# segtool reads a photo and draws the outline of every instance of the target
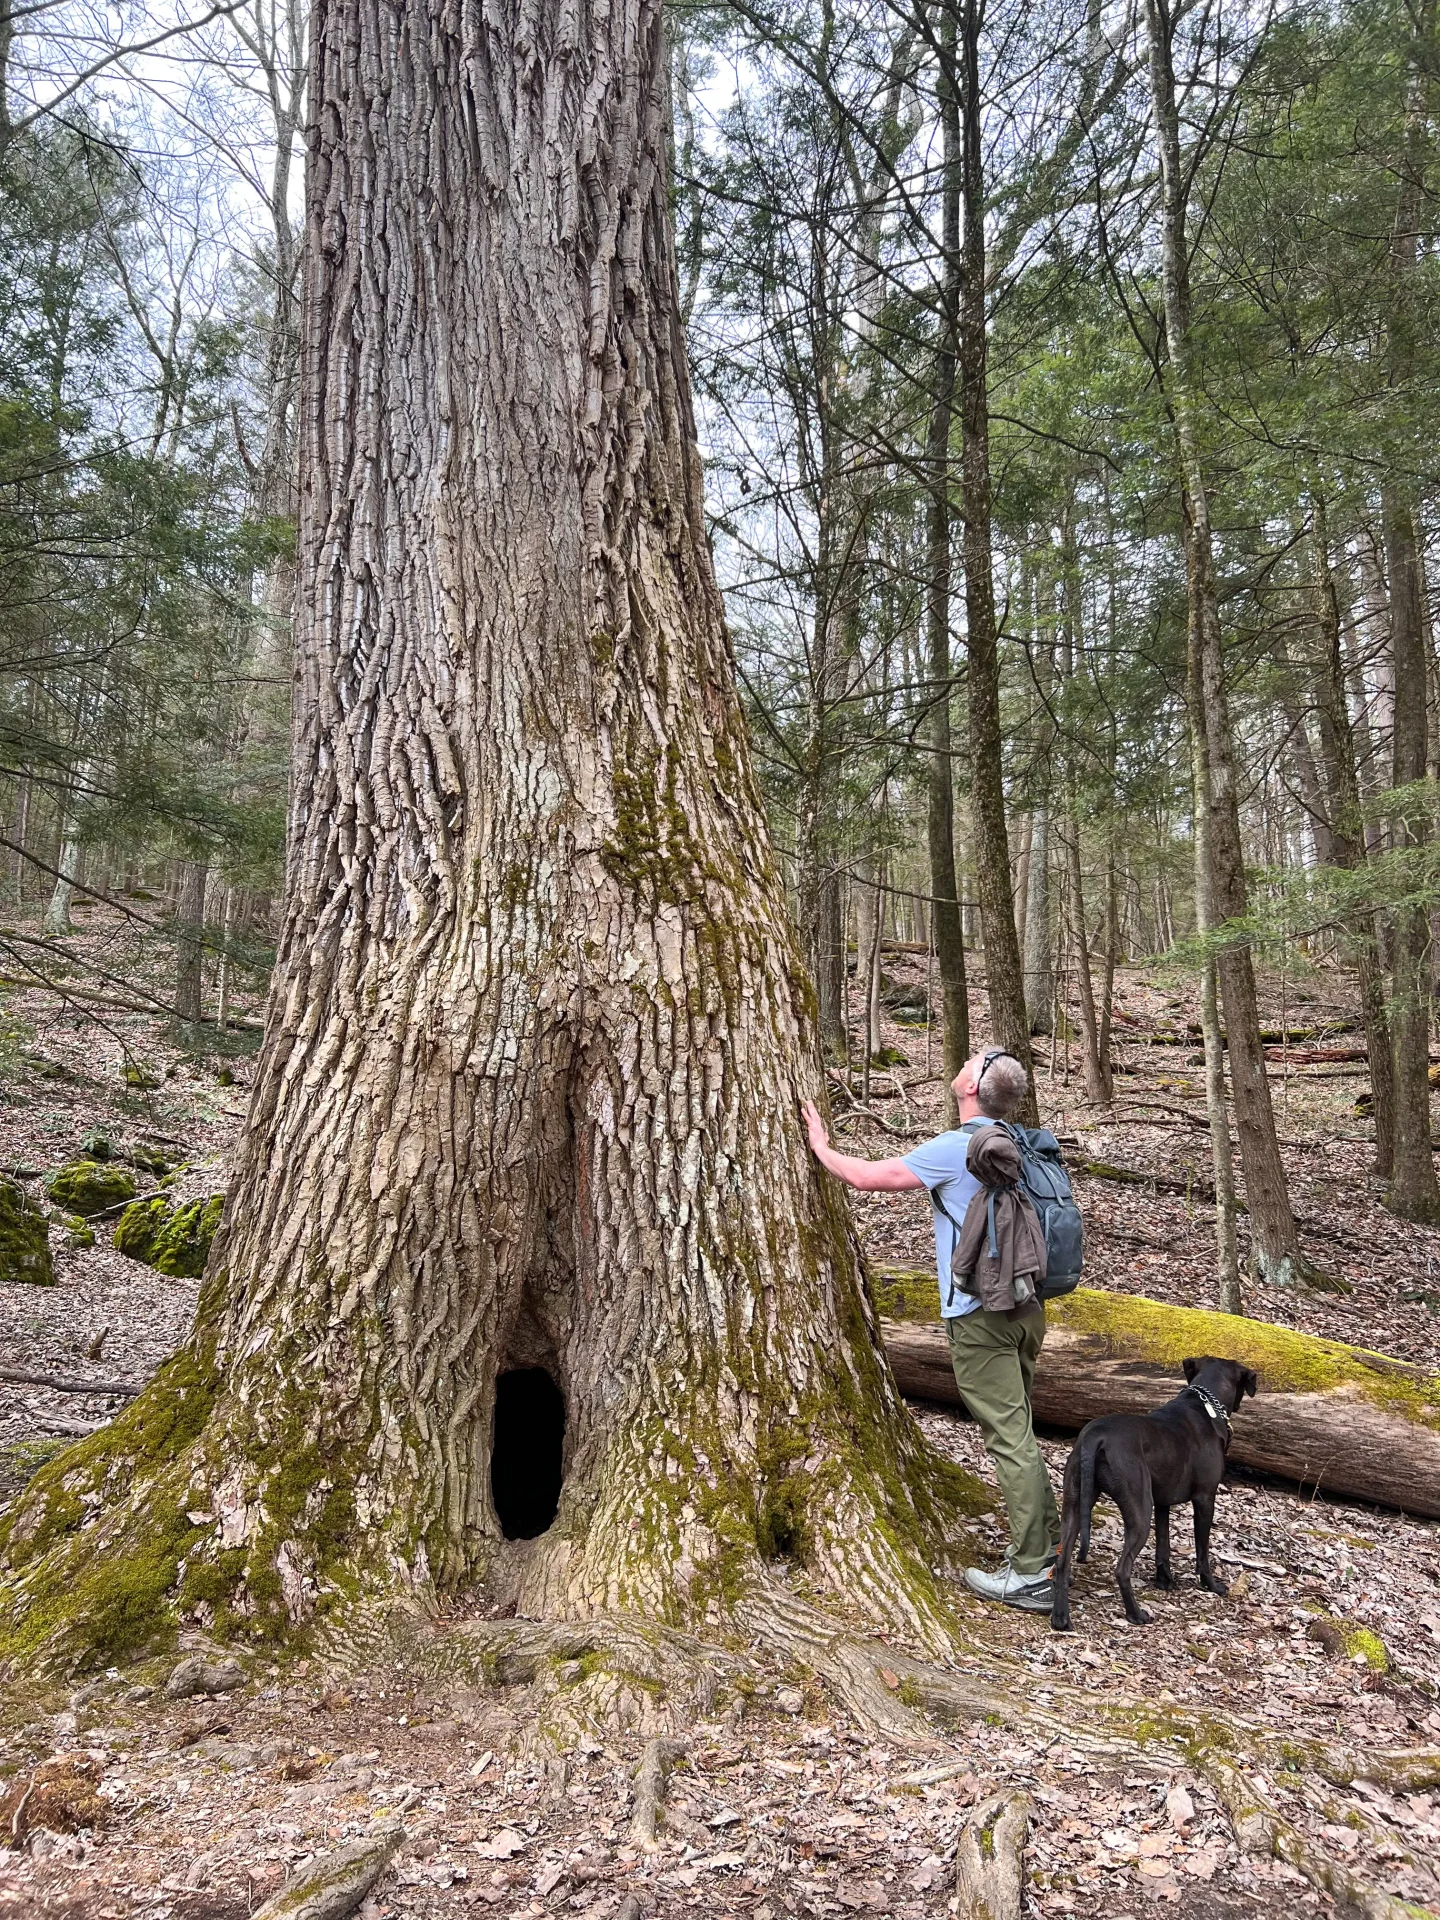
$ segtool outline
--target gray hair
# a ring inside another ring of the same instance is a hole
[[[1022,1062],[1007,1053],[994,1058],[983,1073],[977,1097],[981,1110],[987,1117],[997,1120],[1007,1120],[1023,1105],[1029,1089],[1029,1075]]]

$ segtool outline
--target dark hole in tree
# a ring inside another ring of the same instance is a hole
[[[491,1472],[492,1492],[496,1512],[506,1539],[529,1539],[547,1531],[556,1516],[561,1485],[565,1410],[562,1394],[550,1374],[543,1368],[524,1368],[504,1372],[497,1377]]]

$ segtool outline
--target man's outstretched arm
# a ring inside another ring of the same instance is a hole
[[[801,1106],[812,1150],[825,1168],[851,1187],[861,1191],[903,1191],[921,1189],[924,1183],[900,1158],[892,1158],[873,1162],[841,1153],[832,1146],[823,1120],[814,1103],[807,1101]]]

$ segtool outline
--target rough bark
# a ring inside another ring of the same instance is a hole
[[[1146,0],[1150,87],[1160,161],[1163,211],[1162,250],[1168,389],[1181,481],[1188,602],[1192,739],[1203,756],[1196,792],[1206,811],[1210,902],[1217,935],[1226,923],[1243,923],[1249,910],[1238,806],[1238,788],[1220,622],[1208,493],[1200,447],[1192,352],[1187,220],[1189,175],[1182,162],[1171,43],[1172,21],[1168,0]],[[1253,962],[1247,939],[1241,931],[1221,943],[1215,961],[1228,1041],[1237,1130],[1253,1229],[1253,1261],[1259,1278],[1267,1284],[1294,1288],[1304,1284],[1304,1273],[1264,1068]]]
[[[985,192],[980,49],[985,0],[958,0],[959,75],[962,109],[962,268],[958,356],[963,434],[961,466],[972,795],[991,1037],[1032,1070],[1033,1062],[1020,951],[1015,920],[1004,789],[1000,709],[999,635],[995,604],[992,546],[992,491],[989,445]],[[1019,1118],[1029,1125],[1038,1120],[1033,1091]]]
[[[970,1054],[968,983],[955,851],[953,749],[951,719],[952,666],[950,632],[952,593],[950,450],[957,365],[957,334],[961,279],[960,241],[961,165],[959,94],[955,76],[956,30],[953,8],[946,8],[940,22],[939,108],[942,126],[942,240],[944,258],[927,448],[928,481],[926,621],[931,707],[929,731],[931,750],[927,767],[927,833],[934,946],[942,993],[942,1049],[947,1125],[954,1125],[959,1114],[950,1084]]]
[[[100,1439],[46,1468],[7,1518],[9,1563],[50,1539],[5,1597],[11,1636],[86,1632],[80,1609],[139,1539],[157,1619],[179,1604],[276,1632],[373,1591],[485,1590],[541,1617],[627,1608],[669,1620],[729,1617],[772,1562],[937,1645],[946,1641],[934,1575],[969,1484],[927,1455],[887,1370],[847,1208],[807,1152],[797,1102],[815,1088],[814,997],[798,961],[754,778],[706,537],[667,204],[665,61],[658,0],[479,16],[388,0],[326,0],[314,20],[304,313],[299,680],[285,916],[249,1118],[191,1345]],[[490,1475],[498,1373],[544,1367],[563,1394],[563,1476],[555,1522],[533,1539],[504,1539]],[[76,1487],[110,1496],[103,1523],[80,1534]]]
[[[1263,1376],[1260,1394],[1235,1416],[1230,1462],[1323,1491],[1430,1518],[1440,1518],[1440,1429],[1404,1416],[1402,1394],[1380,1406],[1348,1382],[1327,1391],[1271,1391]],[[1114,1412],[1145,1413],[1171,1399],[1185,1385],[1178,1368],[1149,1359],[1142,1341],[1127,1352],[1124,1334],[1107,1339],[1054,1324],[1048,1333],[1035,1376],[1033,1399],[1036,1421],[1064,1432],[1078,1431],[1088,1420]],[[883,1321],[887,1354],[902,1391],[915,1398],[947,1405],[960,1405],[946,1338],[941,1328]],[[1440,1383],[1415,1368],[1374,1358],[1381,1378],[1430,1396],[1424,1403],[1432,1420],[1440,1420]],[[1195,1348],[1198,1354],[1228,1343],[1212,1331],[1210,1341]],[[1233,1357],[1245,1357],[1238,1344]]]

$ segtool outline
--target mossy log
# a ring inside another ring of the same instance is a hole
[[[1035,1377],[1034,1404],[1037,1421],[1068,1432],[1107,1412],[1147,1412],[1181,1390],[1181,1360],[1201,1353],[1236,1359],[1257,1370],[1260,1396],[1245,1402],[1234,1423],[1230,1462],[1313,1488],[1430,1518],[1440,1518],[1440,1377],[1382,1355],[1243,1317],[1170,1306],[1144,1298],[1083,1289],[1049,1306],[1050,1328]],[[959,1404],[944,1331],[935,1323],[935,1282],[932,1273],[889,1271],[876,1280],[886,1350],[903,1393],[949,1405]]]

